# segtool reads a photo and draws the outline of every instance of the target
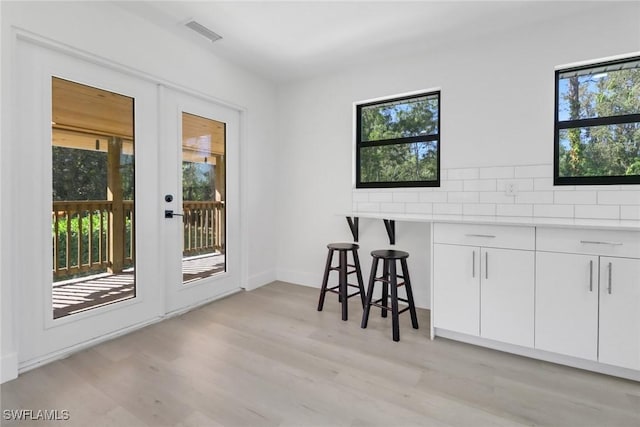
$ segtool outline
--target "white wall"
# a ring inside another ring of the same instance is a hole
[[[272,248],[277,234],[273,224],[275,220],[275,171],[276,163],[275,126],[275,108],[276,88],[273,83],[216,57],[210,50],[203,49],[178,38],[114,5],[100,2],[2,2],[2,129],[0,149],[0,168],[3,199],[20,184],[11,182],[11,142],[6,128],[20,112],[11,109],[10,96],[20,96],[11,92],[12,37],[11,26],[16,27],[96,55],[173,83],[178,84],[243,108],[245,112],[245,151],[241,154],[246,171],[244,200],[247,204],[248,268],[245,286],[250,288],[267,283],[275,278],[276,255]],[[16,324],[29,313],[16,312],[12,299],[21,280],[13,272],[18,269],[7,262],[7,256],[0,259],[0,277],[2,289],[2,381],[16,374]],[[4,200],[0,221],[2,237],[2,253],[6,254],[12,240],[20,237],[12,233],[10,211],[5,208],[10,200]]]
[[[533,26],[519,28],[517,32],[503,33],[457,42],[407,57],[393,58],[382,54],[373,61],[334,74],[296,82],[281,87],[279,93],[280,161],[279,193],[284,196],[279,201],[278,279],[319,287],[327,243],[336,240],[351,240],[346,221],[335,214],[355,209],[364,212],[450,213],[475,215],[595,217],[640,219],[640,186],[565,187],[561,189],[552,187],[554,88],[554,66],[640,51],[640,3],[605,5],[574,18],[554,19],[551,10],[547,22]],[[435,87],[441,87],[441,161],[443,181],[441,189],[352,190],[353,126],[353,102]],[[396,247],[411,252],[409,261],[417,304],[422,307],[429,307],[428,228],[426,224],[396,223],[399,232]],[[362,220],[361,236],[363,268],[368,275],[370,249],[387,246],[382,221]],[[521,192],[515,197],[504,197],[504,179],[515,179]]]

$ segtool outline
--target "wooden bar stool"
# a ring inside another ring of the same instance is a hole
[[[371,272],[368,285],[367,294],[361,326],[363,328],[367,327],[368,319],[371,306],[376,306],[382,309],[381,317],[387,317],[387,311],[391,309],[392,315],[392,333],[394,341],[399,341],[399,314],[409,310],[410,312],[412,325],[414,329],[418,329],[418,324],[406,259],[409,257],[409,253],[397,250],[376,250],[371,252],[373,258]],[[379,300],[372,301],[374,286],[375,282],[382,282],[382,296]],[[405,286],[407,298],[405,299],[398,297],[398,287]],[[379,259],[383,260],[382,276],[376,278]],[[398,259],[401,263],[402,275],[397,274],[396,262]],[[399,311],[398,301],[408,304],[408,306]],[[389,292],[389,287],[391,292],[391,307],[388,306]],[[405,280],[399,283],[398,278]]]
[[[332,292],[338,294],[338,299],[342,307],[342,320],[346,321],[348,318],[348,298],[352,297],[359,294],[361,297],[361,303],[364,308],[365,300],[365,293],[357,250],[359,249],[359,245],[352,243],[331,243],[326,246],[329,250],[317,310],[322,312],[326,292]],[[330,271],[338,271],[339,275],[338,280],[338,285],[333,287],[327,288]],[[335,251],[339,251],[339,263],[337,267],[332,266],[333,255]],[[357,285],[348,283],[347,276],[355,273],[357,277]],[[352,252],[353,264],[347,264],[347,252]],[[348,293],[348,287],[358,288],[358,291],[350,295]],[[349,272],[348,267],[354,268]]]

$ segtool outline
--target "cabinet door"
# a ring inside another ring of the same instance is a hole
[[[598,326],[598,256],[558,253],[536,252],[535,348],[591,360],[597,360]]]
[[[600,362],[636,370],[640,369],[640,260],[610,257],[600,257],[600,317],[599,358]]]
[[[434,244],[434,300],[433,304],[434,314],[434,327],[478,336],[479,332],[479,281],[480,271],[479,267],[480,249],[476,247],[439,244]]]
[[[480,335],[485,338],[533,348],[534,340],[534,265],[535,257],[533,251],[481,248],[481,258]]]

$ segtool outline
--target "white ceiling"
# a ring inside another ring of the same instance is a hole
[[[605,2],[547,1],[312,1],[237,1],[129,1],[117,2],[120,6],[137,15],[226,59],[273,80],[280,82],[335,70],[350,64],[372,62],[386,57],[424,51],[452,41],[467,40],[472,43],[479,36],[548,20],[550,16],[560,17],[582,12],[595,7],[602,7]],[[222,36],[222,40],[212,43],[183,25],[192,18]]]

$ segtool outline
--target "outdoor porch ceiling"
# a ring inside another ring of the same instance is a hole
[[[116,137],[122,139],[122,153],[133,154],[134,127],[134,98],[54,77],[52,81],[52,103],[56,106],[52,110],[52,141],[54,146],[106,152],[110,138]],[[182,113],[182,130],[183,160],[191,162],[215,164],[215,157],[224,155],[225,128],[224,123],[190,114]]]

